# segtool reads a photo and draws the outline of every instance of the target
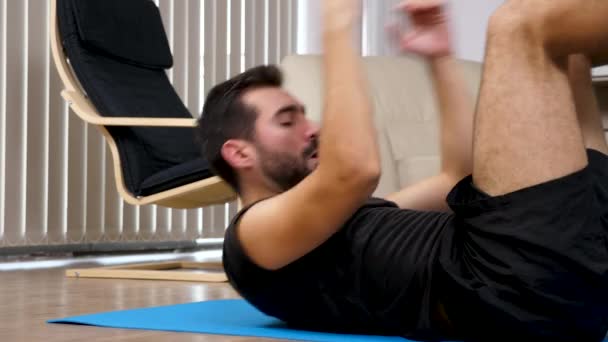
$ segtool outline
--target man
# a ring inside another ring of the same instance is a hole
[[[441,106],[441,173],[385,199],[371,198],[381,171],[370,102],[360,61],[351,45],[351,32],[358,16],[356,0],[327,0],[323,1],[325,102],[321,138],[318,128],[304,118],[304,106],[280,88],[280,73],[273,67],[258,67],[214,88],[208,96],[199,125],[205,154],[218,174],[238,191],[244,206],[225,233],[224,263],[229,279],[240,294],[259,309],[296,327],[348,332],[391,334],[430,340],[453,338],[483,341],[513,340],[600,341],[608,329],[608,152],[591,86],[588,57],[601,58],[608,39],[608,2],[596,0],[509,0],[491,18],[481,91],[475,115],[451,56],[448,31],[440,1],[408,1],[400,7],[413,19],[414,31],[406,33],[397,32],[402,49],[428,57]]]

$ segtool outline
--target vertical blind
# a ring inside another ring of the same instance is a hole
[[[190,210],[177,210],[154,206],[134,207],[122,201],[115,188],[111,156],[101,135],[96,128],[86,125],[70,111],[60,95],[62,87],[50,55],[49,34],[50,2],[37,0],[0,0],[0,247],[108,242],[184,240],[221,237],[228,221],[237,212],[235,203]],[[279,63],[284,56],[294,53],[296,48],[298,0],[155,0],[159,7],[174,56],[174,66],[168,73],[177,92],[194,117],[199,116],[205,95],[213,85],[254,65]]]
[[[388,36],[385,29],[387,24],[401,18],[395,14],[394,9],[403,0],[362,0],[363,9],[362,14],[362,54],[366,56],[392,55],[396,52],[388,40]]]
[[[361,0],[362,14],[362,22],[355,28],[354,37],[357,47],[360,47],[361,52],[364,56],[375,55],[387,55],[392,53],[393,51],[388,41],[384,26],[391,20],[396,20],[398,17],[393,10],[396,5],[403,0]],[[299,24],[300,32],[298,36],[298,41],[299,45],[298,52],[304,54],[317,54],[322,52],[322,24],[320,15],[318,14],[321,10],[323,0],[306,0],[301,6],[299,11],[301,20]]]

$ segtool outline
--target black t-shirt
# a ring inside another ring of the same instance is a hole
[[[337,233],[313,251],[279,270],[269,271],[255,265],[245,253],[237,237],[238,220],[248,208],[244,208],[233,220],[226,232],[223,255],[223,263],[230,282],[240,295],[261,311],[299,328],[356,333],[372,333],[398,335],[416,338],[430,338],[436,330],[431,318],[436,305],[432,283],[441,237],[452,216],[446,213],[413,211],[400,209],[392,202],[371,198],[357,211]]]

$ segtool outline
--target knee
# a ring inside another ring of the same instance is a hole
[[[519,0],[509,0],[496,10],[489,20],[488,29],[488,38],[489,42],[500,40],[506,42],[517,42],[519,45],[522,41],[536,44],[542,43],[547,23],[551,14],[551,6],[550,2],[555,0],[543,1]]]

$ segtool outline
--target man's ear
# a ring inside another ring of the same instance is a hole
[[[244,169],[252,167],[254,164],[255,157],[254,152],[250,144],[242,140],[231,139],[224,143],[222,147],[221,152],[222,156],[227,163],[232,167],[236,169]]]

